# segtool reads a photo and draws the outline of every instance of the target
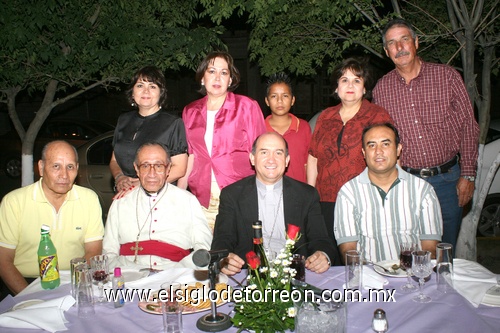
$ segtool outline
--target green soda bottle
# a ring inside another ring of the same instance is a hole
[[[42,225],[41,230],[41,238],[38,250],[38,260],[40,271],[41,285],[43,289],[54,289],[60,285],[60,278],[59,273],[57,252],[55,247],[50,237],[50,227],[46,225]]]

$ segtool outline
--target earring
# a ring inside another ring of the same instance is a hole
[[[136,105],[135,102],[132,102],[131,105],[133,107],[137,106]]]

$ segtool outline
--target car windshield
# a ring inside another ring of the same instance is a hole
[[[485,142],[487,144],[500,138],[500,130],[495,129],[490,127],[488,131],[488,133]]]

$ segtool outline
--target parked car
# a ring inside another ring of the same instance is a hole
[[[77,147],[98,135],[114,129],[114,126],[98,121],[84,121],[76,119],[52,119],[45,122],[40,129],[34,144],[33,155],[34,162],[37,162],[41,157],[41,152],[44,145],[51,141],[59,139],[65,140]],[[0,164],[6,175],[11,178],[19,178],[21,175],[21,155],[22,143],[15,129],[13,129],[0,137],[0,150],[2,153],[0,159]]]
[[[477,236],[490,237],[500,236],[500,173],[497,172],[494,178],[483,206],[477,230]],[[500,120],[491,120],[483,155],[481,174],[481,178],[479,184],[483,184],[490,167],[496,158],[500,151]]]
[[[79,170],[76,183],[91,189],[98,194],[103,214],[103,221],[105,221],[107,216],[108,211],[113,199],[114,193],[114,180],[109,168],[109,164],[113,150],[112,143],[114,131],[109,131],[90,140],[77,148],[79,159]]]

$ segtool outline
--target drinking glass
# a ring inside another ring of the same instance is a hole
[[[415,302],[426,303],[430,302],[431,298],[428,296],[423,294],[422,289],[425,282],[424,278],[430,275],[432,271],[431,254],[429,251],[413,251],[412,254],[412,271],[415,276],[419,278],[419,295],[412,298]]]
[[[358,289],[362,292],[362,281],[363,263],[362,252],[355,250],[348,250],[345,255],[345,273],[346,289]]]
[[[406,293],[410,293],[416,291],[417,287],[411,283],[411,279],[412,271],[411,272],[412,264],[412,252],[418,250],[418,244],[413,243],[409,242],[405,242],[400,244],[400,265],[406,272],[407,278],[407,282],[401,287],[401,291]]]
[[[98,287],[99,292],[99,296],[97,297],[96,302],[104,302],[107,300],[104,296],[103,290],[104,288],[104,284],[108,282],[109,272],[107,261],[107,255],[96,255],[98,256],[91,257],[90,260],[92,272],[92,277],[93,281]]]
[[[93,295],[92,285],[92,281],[90,267],[86,263],[78,265],[74,268],[76,277],[77,284],[75,288],[75,293],[78,316],[81,318],[90,318],[95,315]]]
[[[161,303],[161,307],[163,320],[163,332],[172,333],[183,333],[182,312],[182,305],[179,303],[177,301],[176,291],[181,289],[181,284],[177,282],[166,282],[161,285],[161,291],[159,291],[163,294],[159,297]]]
[[[82,257],[77,257],[79,258],[74,258],[70,260],[71,281],[72,292],[72,296],[76,299],[76,296],[78,284],[78,272],[76,271],[76,267],[80,265],[85,264],[87,263],[86,259]]]
[[[303,255],[297,254],[293,254],[292,259],[292,261],[289,267],[295,269],[296,273],[295,277],[294,277],[297,281],[304,282],[305,282],[306,269],[305,268],[305,258]]]
[[[444,293],[452,292],[454,290],[453,285],[453,265],[452,248],[452,244],[446,243],[439,243],[436,248],[436,270],[437,290],[438,290]]]

